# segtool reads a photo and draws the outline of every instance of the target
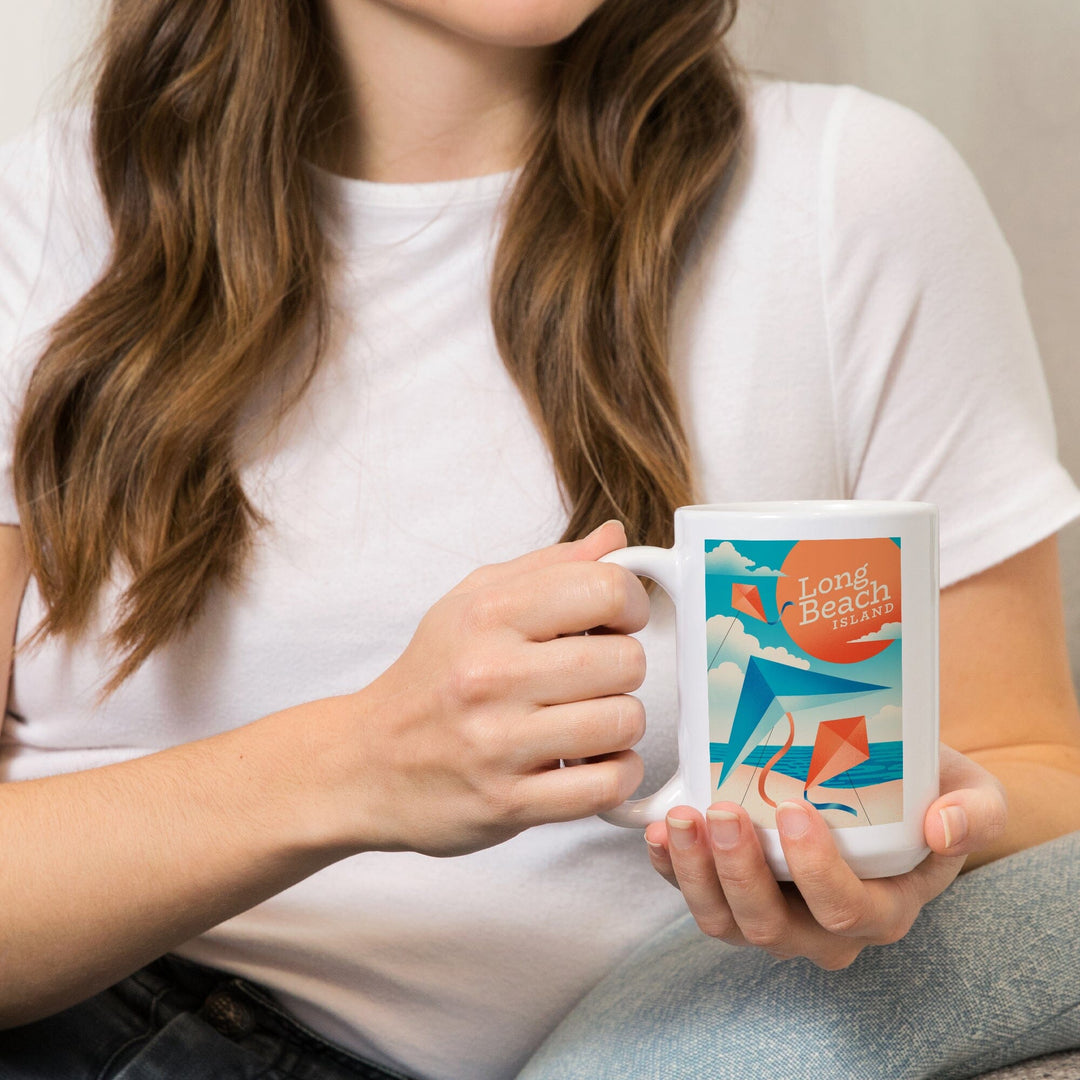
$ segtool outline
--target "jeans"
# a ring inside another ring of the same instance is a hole
[[[268,993],[245,980],[167,955],[103,992],[52,1017],[0,1033],[0,1080],[401,1080],[401,1074],[385,1070],[325,1041],[285,1013]]]
[[[804,960],[778,961],[760,950],[735,947],[704,937],[688,916],[668,927],[598,985],[554,1031],[517,1080],[937,1080],[960,1080],[1031,1057],[1080,1046],[1080,833],[1074,833],[971,871],[924,908],[910,933],[894,945],[868,948],[846,969],[830,973]]]
[[[868,949],[848,969],[829,973],[805,961],[777,961],[759,950],[735,948],[704,937],[688,917],[664,930],[589,993],[553,1033],[518,1077],[525,1080],[958,1080],[1034,1056],[1080,1045],[1080,832],[967,873],[924,909],[909,935],[894,945]],[[331,1045],[288,1016],[267,992],[241,979],[166,956],[101,994],[45,1020],[0,1033],[0,1080],[390,1080],[396,1075]]]

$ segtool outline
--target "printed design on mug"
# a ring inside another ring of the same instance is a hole
[[[704,546],[711,768],[715,799],[743,804],[757,826],[775,827],[774,807],[783,800],[804,799],[820,809],[832,828],[899,822],[903,817],[901,663],[902,627],[899,537],[854,539],[785,541],[706,540]]]

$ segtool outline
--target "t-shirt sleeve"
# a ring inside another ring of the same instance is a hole
[[[909,109],[853,88],[844,88],[829,117],[822,157],[821,261],[842,464],[850,497],[922,500],[939,505],[942,586],[970,576],[1047,537],[1080,513],[1080,494],[1058,459],[1049,397],[1015,261],[974,178],[954,148],[936,129]]]

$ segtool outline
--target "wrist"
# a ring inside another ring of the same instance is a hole
[[[358,755],[358,734],[364,730],[362,715],[367,705],[363,691],[304,703],[263,718],[255,723],[262,729],[260,741],[265,756],[262,772],[269,785],[264,804],[275,808],[268,821],[285,845],[309,857],[320,858],[325,864],[378,846],[379,829],[368,802],[372,787],[365,779]]]

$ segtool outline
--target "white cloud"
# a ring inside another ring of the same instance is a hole
[[[738,552],[731,542],[723,541],[715,548],[706,553],[705,558],[706,572],[731,576],[758,576],[775,577],[784,576],[781,572],[765,566],[756,566],[755,562]]]
[[[898,741],[902,736],[902,712],[900,707],[896,705],[886,705],[867,721],[868,736],[873,742]]]
[[[708,660],[713,664],[731,662],[744,672],[749,658],[755,656],[804,669],[810,669],[809,660],[790,652],[784,647],[762,646],[759,640],[744,629],[740,620],[736,616],[715,615],[706,621]]]
[[[856,639],[852,639],[849,643],[859,643],[885,641],[900,640],[902,636],[901,626],[900,622],[884,623],[880,629]]]
[[[725,662],[708,671],[708,693],[710,716],[714,719],[723,718],[729,722],[734,713],[744,678],[744,672],[734,662]]]

